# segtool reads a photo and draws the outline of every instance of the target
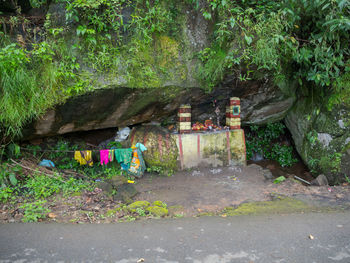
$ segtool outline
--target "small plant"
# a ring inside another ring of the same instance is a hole
[[[124,215],[123,221],[126,222],[131,222],[136,220],[136,218],[130,215],[126,215],[125,217]]]
[[[159,166],[151,166],[147,168],[147,172],[152,173],[157,173],[161,175],[165,175],[170,177],[171,176],[174,174],[174,170],[170,169],[167,169],[163,167]]]
[[[346,175],[345,176],[344,174],[345,180],[349,185],[350,183],[350,178]]]
[[[146,215],[145,210],[141,208],[136,208],[136,213],[141,217],[147,216]]]
[[[47,214],[51,212],[51,210],[43,206],[48,201],[44,200],[41,200],[30,203],[27,203],[21,206],[20,208],[24,209],[24,215],[22,219],[23,222],[37,222],[39,218],[40,219],[45,218]]]
[[[6,163],[2,163],[4,164],[0,164],[0,187],[12,186],[16,186],[18,182],[17,177],[16,179],[16,174],[22,171],[22,168],[18,166],[11,167]]]
[[[286,180],[287,179],[283,176],[281,176],[279,177],[274,180],[274,184],[278,184]]]
[[[8,201],[12,196],[13,198],[13,189],[9,187],[0,187],[0,202],[4,202]]]
[[[256,153],[260,153],[265,159],[274,160],[278,161],[282,167],[291,166],[298,161],[294,158],[292,146],[283,145],[279,142],[279,138],[285,133],[285,125],[281,123],[271,123],[264,127],[260,127],[255,125],[250,126],[250,131],[246,137],[247,159],[252,159],[255,152]]]

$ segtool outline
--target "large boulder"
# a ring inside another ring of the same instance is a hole
[[[285,122],[292,135],[297,150],[303,160],[314,174],[325,174],[331,184],[341,182],[350,170],[350,108],[344,105],[335,107],[330,111],[323,105],[310,102],[306,98],[298,101],[285,118]]]
[[[149,125],[145,125],[132,130],[129,140],[128,144],[135,144],[139,142],[144,144],[147,148],[147,151],[143,152],[143,157],[145,161],[147,167],[160,167],[163,171],[170,170],[177,170],[178,166],[178,150],[175,139],[170,135],[169,131],[159,126]]]

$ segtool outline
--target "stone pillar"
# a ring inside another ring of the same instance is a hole
[[[230,122],[229,123],[230,130],[239,129],[241,128],[240,109],[240,99],[237,97],[231,97],[230,99],[229,110],[229,114],[228,114]]]
[[[178,111],[178,132],[181,133],[190,133],[191,131],[191,105],[185,104],[187,105],[181,105]]]

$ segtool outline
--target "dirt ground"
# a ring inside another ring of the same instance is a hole
[[[311,205],[318,206],[337,206],[350,207],[350,188],[348,185],[340,186],[306,186],[295,180],[293,180],[293,175],[285,181],[279,184],[274,184],[272,179],[266,179],[264,175],[267,171],[254,163],[245,167],[202,168],[190,171],[184,171],[177,173],[171,177],[163,177],[147,175],[138,181],[136,188],[140,192],[136,197],[137,200],[147,200],[151,202],[157,200],[161,200],[171,206],[182,206],[185,214],[189,216],[204,212],[216,212],[230,206],[236,206],[245,202],[258,201],[269,201],[276,195],[280,195],[297,198]]]

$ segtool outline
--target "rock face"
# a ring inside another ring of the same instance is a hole
[[[285,122],[293,137],[296,148],[298,152],[311,171],[324,174],[330,183],[336,183],[340,182],[344,179],[344,175],[348,175],[350,168],[350,109],[345,106],[334,107],[332,111],[328,111],[324,106],[311,103],[311,102],[305,99],[297,102],[286,117]]]
[[[277,121],[282,119],[293,104],[294,99],[283,95],[276,86],[262,90],[258,82],[252,82],[252,88],[247,90],[243,87],[233,88],[229,86],[216,88],[209,94],[199,87],[188,88],[179,87],[147,88],[149,89],[120,87],[102,89],[98,89],[87,94],[71,98],[65,103],[50,110],[39,119],[35,120],[23,130],[24,139],[31,139],[39,137],[58,135],[72,132],[83,131],[115,127],[121,127],[154,121],[164,121],[172,123],[176,122],[177,108],[184,103],[192,103],[192,121],[203,121],[210,118],[215,118],[214,109],[212,102],[216,99],[221,111],[221,124],[225,125],[225,108],[231,96],[240,95],[242,106],[242,124],[264,124],[270,121]]]
[[[210,92],[205,91],[197,77],[201,61],[194,55],[212,44],[210,37],[214,22],[204,18],[201,9],[205,9],[207,1],[200,0],[197,10],[190,5],[181,6],[181,10],[177,18],[179,32],[177,38],[164,34],[155,35],[152,44],[147,46],[140,54],[121,50],[117,60],[119,64],[111,70],[97,71],[88,64],[82,64],[80,75],[86,77],[88,82],[93,84],[93,90],[86,94],[69,98],[64,104],[58,105],[27,126],[23,132],[25,139],[63,134],[73,132],[124,126],[153,121],[161,121],[174,122],[177,109],[181,103],[191,103],[193,121],[202,121],[215,116],[213,104],[214,99],[220,108],[222,125],[225,121],[225,108],[230,96],[241,97],[242,124],[264,124],[268,122],[281,120],[293,104],[294,98],[283,93],[280,88],[265,78],[237,83],[237,77],[229,75],[224,79],[221,85],[216,87]],[[67,27],[62,36],[67,49],[79,43],[80,39],[75,33],[77,25],[73,21],[66,21],[64,3],[51,3],[48,9],[51,25],[57,27]],[[87,55],[84,50],[71,49],[78,61],[84,61]],[[131,18],[132,10],[124,9],[123,14],[123,19],[126,24]],[[152,71],[150,76],[145,69]],[[143,67],[134,66],[139,64]],[[130,64],[130,68],[125,67]]]

